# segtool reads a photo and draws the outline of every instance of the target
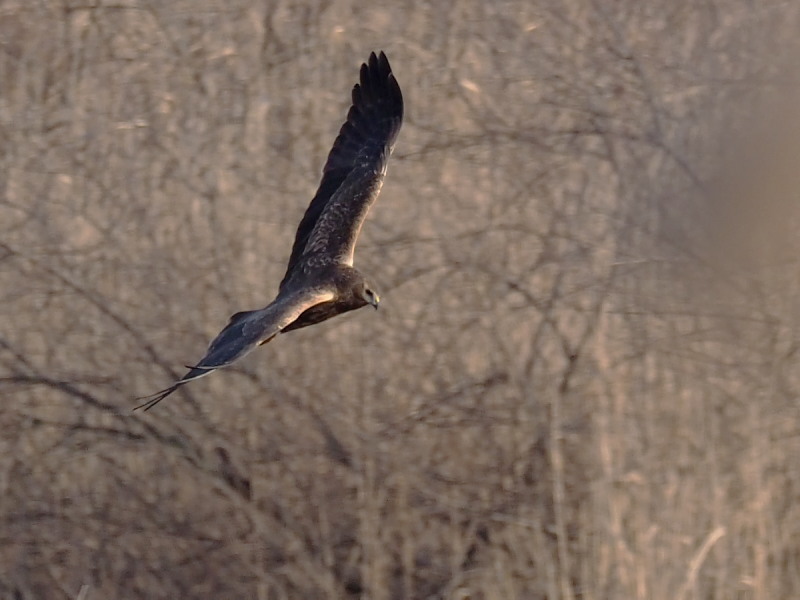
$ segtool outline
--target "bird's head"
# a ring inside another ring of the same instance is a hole
[[[372,306],[377,310],[379,305],[380,301],[379,295],[374,291],[371,288],[365,281],[363,284],[360,295],[366,303]]]

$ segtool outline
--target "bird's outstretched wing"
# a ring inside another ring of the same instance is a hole
[[[382,51],[378,56],[371,52],[368,63],[362,64],[359,83],[354,86],[352,93],[352,105],[330,152],[324,168],[321,183],[298,228],[286,272],[280,288],[290,279],[294,269],[304,255],[315,253],[325,256],[332,262],[351,264],[356,240],[369,208],[379,193],[386,171],[386,165],[401,126],[403,117],[403,97],[386,56]]]
[[[321,288],[305,288],[292,293],[282,294],[266,308],[234,314],[226,326],[211,343],[204,357],[173,385],[150,396],[138,399],[147,401],[133,409],[148,410],[185,384],[231,364],[258,346],[266,343],[291,323],[308,308],[334,299],[335,295],[333,289]]]

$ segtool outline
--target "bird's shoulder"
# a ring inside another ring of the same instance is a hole
[[[281,289],[281,293],[291,293],[296,290],[306,287],[317,287],[325,283],[335,280],[338,265],[334,257],[322,252],[306,254],[298,261],[287,279],[282,284]]]

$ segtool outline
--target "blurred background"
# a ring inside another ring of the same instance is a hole
[[[0,599],[115,598],[658,600],[791,598],[800,590],[800,265],[797,260],[800,186],[796,51],[800,3],[782,1],[501,0],[356,2],[352,0],[2,1],[0,14]],[[137,397],[162,389],[198,358],[232,312],[264,306],[277,292],[297,225],[316,188],[324,160],[345,115],[361,61],[385,49],[406,98],[406,117],[381,195],[362,233],[356,261],[382,296],[381,311],[359,311],[277,339],[234,367],[186,387],[146,414],[130,413]]]

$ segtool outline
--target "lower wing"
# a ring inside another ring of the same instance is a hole
[[[291,324],[301,314],[310,307],[334,299],[334,293],[325,288],[305,289],[280,295],[267,307],[259,310],[236,313],[225,327],[210,344],[205,356],[180,379],[170,386],[152,395],[139,398],[146,401],[133,409],[147,411],[185,384],[205,376],[238,360],[258,346],[267,343],[284,328]]]

